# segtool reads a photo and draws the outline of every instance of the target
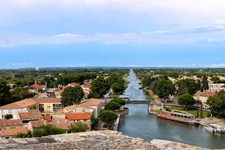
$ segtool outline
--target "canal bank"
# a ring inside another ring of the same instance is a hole
[[[196,127],[181,123],[163,119],[158,118],[154,115],[148,114],[148,104],[127,104],[124,106],[129,108],[129,114],[121,118],[119,124],[118,131],[123,132],[123,134],[133,137],[139,137],[148,140],[159,139],[179,142],[192,145],[208,148],[225,148],[225,135],[217,135],[209,133],[204,130],[202,126]],[[125,94],[130,95],[130,100],[142,100],[146,98],[142,89],[138,89],[138,82],[135,77],[134,73],[131,70],[130,75],[130,79],[131,81],[128,87],[125,91]]]

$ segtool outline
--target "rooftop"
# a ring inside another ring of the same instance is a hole
[[[41,119],[42,117],[42,116],[39,110],[30,110],[26,112],[20,112],[18,113],[21,120],[26,120]]]
[[[13,109],[26,108],[30,106],[38,104],[38,102],[32,99],[25,99],[20,101],[19,101],[5,105],[0,107],[0,109]]]
[[[91,118],[91,115],[88,113],[77,113],[69,114],[71,113],[66,113],[65,116],[66,119],[71,120],[86,120]]]
[[[206,97],[215,96],[216,93],[214,92],[198,92],[193,96],[199,96]]]
[[[19,128],[15,128],[5,129],[1,130],[0,135],[1,136],[14,136],[18,134],[19,133],[27,133],[28,132],[28,128],[26,127],[17,127]]]
[[[79,103],[80,106],[97,106],[101,104],[102,100],[98,99],[90,98],[92,99],[88,99]]]

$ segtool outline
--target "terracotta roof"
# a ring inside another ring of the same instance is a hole
[[[52,119],[51,116],[43,116],[43,119],[49,121],[53,120]]]
[[[194,95],[196,96],[200,96],[205,97],[215,96],[215,92],[198,92]]]
[[[79,86],[79,84],[75,83],[70,83],[69,86],[76,87],[74,86]]]
[[[4,129],[1,131],[1,136],[14,136],[18,134],[19,133],[27,133],[28,132],[28,128],[26,127],[18,127],[18,128]]]
[[[93,108],[89,108],[88,106],[74,105],[72,105],[70,106],[62,108],[65,110],[63,111],[70,111],[76,108],[90,109],[94,109]]]
[[[101,104],[102,100],[98,99],[90,98],[92,99],[88,99],[84,101],[80,102],[80,104],[78,105],[83,106],[99,106],[97,105]]]
[[[45,124],[45,121],[43,120],[36,120],[34,121],[30,121],[30,122],[32,126],[33,127],[38,127]]]
[[[0,119],[0,127],[6,127],[15,126],[19,126],[23,125],[20,119],[8,119],[10,120],[4,119]]]
[[[26,112],[20,112],[18,113],[21,120],[28,120],[41,119],[42,117],[42,116],[39,110],[30,110]]]
[[[34,100],[40,103],[61,103],[61,99],[59,98],[31,98]]]
[[[42,90],[44,87],[44,86],[38,84],[34,84],[30,86],[30,88]]]
[[[85,120],[90,119],[91,115],[88,113],[80,113],[74,114],[76,113],[70,114],[71,113],[66,113],[65,116],[66,119],[71,120]]]
[[[59,119],[55,120],[55,119],[50,123],[49,124],[55,125],[55,126],[63,129],[68,130],[70,125],[71,125],[71,122],[67,121],[69,120],[63,119]]]
[[[25,99],[20,101],[19,101],[5,105],[0,107],[0,109],[12,109],[25,108],[33,105],[38,104],[38,102],[32,99]]]

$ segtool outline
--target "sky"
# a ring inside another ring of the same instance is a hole
[[[210,67],[225,67],[225,0],[15,0],[0,0],[0,69],[36,68],[49,67],[88,67],[92,66],[127,67]]]

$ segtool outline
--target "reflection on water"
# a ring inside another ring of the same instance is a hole
[[[158,118],[154,115],[149,115],[147,112],[147,105],[143,104],[129,104],[124,106],[129,107],[129,114],[120,120],[119,128],[118,131],[122,132],[127,135],[134,137],[139,137],[145,139],[145,140],[160,139],[175,141],[207,148],[225,148],[225,135],[214,135],[210,133],[204,131],[202,127],[197,127],[189,125],[168,120]],[[137,88],[138,82],[135,78],[135,76],[131,70],[131,78],[134,82],[130,83],[128,87],[125,92],[127,94],[131,96],[131,100],[143,100],[145,97],[143,91]]]

